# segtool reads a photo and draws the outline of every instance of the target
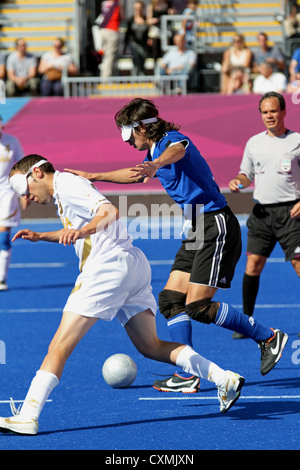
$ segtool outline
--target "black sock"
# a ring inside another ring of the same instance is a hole
[[[260,276],[250,276],[245,273],[244,275],[243,282],[242,292],[243,294],[243,313],[249,316],[252,316],[254,311],[255,303],[259,287],[259,282]]]

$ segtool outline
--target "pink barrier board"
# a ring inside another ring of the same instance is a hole
[[[30,100],[6,125],[5,131],[19,137],[26,154],[37,153],[49,159],[57,169],[72,168],[90,171],[107,171],[124,167],[134,166],[143,160],[145,152],[140,152],[123,142],[114,121],[114,115],[129,99],[83,99],[39,98]],[[200,95],[182,97],[160,97],[153,100],[159,108],[161,118],[180,124],[182,132],[187,134],[196,145],[211,167],[216,181],[222,189],[226,189],[230,179],[237,174],[246,141],[254,134],[264,130],[258,108],[260,96],[241,96]],[[101,190],[106,193],[131,192],[164,192],[158,180],[153,180],[146,184],[122,185],[100,183]],[[300,132],[300,105],[293,104],[290,95],[286,95],[287,111],[286,125],[296,131]]]

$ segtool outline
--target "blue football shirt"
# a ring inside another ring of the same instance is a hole
[[[185,205],[203,205],[204,212],[209,212],[219,210],[226,206],[226,201],[213,177],[212,173],[209,166],[197,148],[188,137],[175,130],[167,133],[157,142],[153,146],[148,152],[144,161],[152,161],[156,159],[171,145],[177,143],[182,143],[185,147],[186,152],[183,158],[177,162],[160,168],[156,174],[162,185],[171,198],[185,210]]]

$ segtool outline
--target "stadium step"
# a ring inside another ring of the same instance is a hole
[[[1,2],[0,13],[0,51],[6,55],[15,49],[15,40],[20,37],[24,38],[28,46],[28,51],[40,57],[46,51],[51,49],[53,41],[56,37],[62,37],[66,42],[68,50],[76,56],[78,54],[76,41],[75,26],[76,4],[76,0],[44,0],[43,2],[38,0],[5,0]]]
[[[199,20],[197,31],[198,44],[198,48],[203,50],[212,49],[212,50],[219,49],[223,50],[231,45],[232,39],[237,32],[243,34],[247,45],[253,48],[258,47],[257,39],[257,35],[261,30],[268,34],[270,44],[274,44],[282,46],[284,41],[282,25],[274,16],[281,11],[281,1],[260,1],[250,2],[242,0],[238,3],[227,1],[221,1],[217,2],[204,0],[198,5],[197,12]]]

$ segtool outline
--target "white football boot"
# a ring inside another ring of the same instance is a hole
[[[23,435],[36,435],[38,431],[38,424],[37,420],[33,419],[23,418],[19,413],[19,409],[16,409],[15,405],[12,399],[10,404],[13,415],[14,416],[5,418],[0,416],[0,432],[10,432]]]
[[[240,395],[240,393],[245,381],[244,377],[243,377],[236,373],[230,371],[226,371],[226,376],[221,386],[218,387],[218,399],[220,403],[220,410],[222,414],[228,411],[238,399]]]

